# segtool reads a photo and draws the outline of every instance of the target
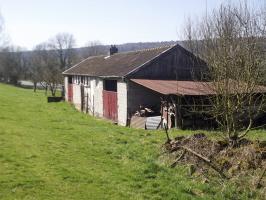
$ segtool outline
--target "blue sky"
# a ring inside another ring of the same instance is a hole
[[[185,17],[190,16],[194,17],[199,16],[206,11],[206,4],[209,11],[216,7],[225,0],[0,0],[0,9],[5,21],[6,29],[11,39],[12,43],[30,49],[37,44],[45,41],[54,35],[60,32],[68,32],[73,34],[76,39],[77,47],[82,46],[89,41],[98,40],[105,44],[117,44],[129,42],[179,40]],[[265,0],[248,0],[253,4],[262,4]]]

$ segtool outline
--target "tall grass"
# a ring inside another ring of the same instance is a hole
[[[187,167],[181,166],[171,169],[161,161],[161,145],[165,140],[164,132],[156,131],[148,131],[131,129],[117,126],[99,119],[94,118],[78,112],[70,105],[64,102],[48,104],[43,92],[34,93],[33,91],[0,84],[0,199],[121,199],[238,199],[259,198],[256,193],[252,193],[249,189],[242,190],[226,184],[216,183],[203,183],[200,178],[191,177],[187,175]],[[175,131],[171,134],[191,134],[191,131]],[[258,136],[265,135],[262,131]]]

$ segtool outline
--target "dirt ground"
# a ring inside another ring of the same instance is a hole
[[[236,147],[233,147],[226,142],[222,141],[217,141],[209,139],[205,134],[200,133],[190,136],[180,136],[170,141],[166,142],[163,146],[164,151],[168,154],[170,161],[169,163],[172,168],[179,164],[184,164],[190,166],[189,171],[190,175],[197,174],[202,175],[207,182],[209,178],[214,176],[218,176],[224,179],[237,182],[245,177],[249,184],[256,189],[262,189],[262,192],[266,194],[265,187],[266,189],[266,141],[251,141],[243,138]]]

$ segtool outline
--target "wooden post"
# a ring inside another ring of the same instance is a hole
[[[175,117],[176,123],[176,128],[182,129],[183,127],[182,119],[181,106],[181,97],[179,96],[177,96],[177,100],[176,109],[175,108],[176,112],[176,119]]]
[[[88,113],[88,91],[87,89],[86,102],[86,113]]]
[[[177,109],[178,111],[177,107],[178,105],[176,99],[174,99],[171,95],[170,98],[174,107],[175,111],[174,109],[175,117],[175,123],[174,121],[176,130],[178,128],[178,124],[177,119],[178,121]]]
[[[95,114],[95,106],[94,95],[94,93],[92,97],[93,101],[93,117]]]
[[[81,99],[81,111],[84,111],[84,88],[83,84],[80,85]]]
[[[164,128],[163,125],[163,107],[164,101],[162,99],[161,104],[161,128],[163,129]]]
[[[169,116],[169,111],[168,98],[166,100],[167,113],[166,114],[167,119],[165,120],[167,121],[165,126],[164,129],[165,127],[165,131],[167,138],[167,142],[169,143],[171,140],[168,133],[169,127],[169,118],[168,114]]]
[[[166,114],[167,118],[167,120],[166,118],[167,122],[167,131],[169,128],[169,104],[168,99],[166,103],[167,103],[167,116]]]
[[[177,105],[178,107],[177,103],[174,104],[175,110],[175,128],[178,129],[178,113],[177,115],[178,111]]]

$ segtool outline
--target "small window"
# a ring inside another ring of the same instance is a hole
[[[104,90],[108,91],[112,91],[117,92],[117,80],[105,80],[104,83]]]
[[[74,76],[68,76],[68,83],[71,84],[73,83],[73,79],[72,81],[73,77]]]

